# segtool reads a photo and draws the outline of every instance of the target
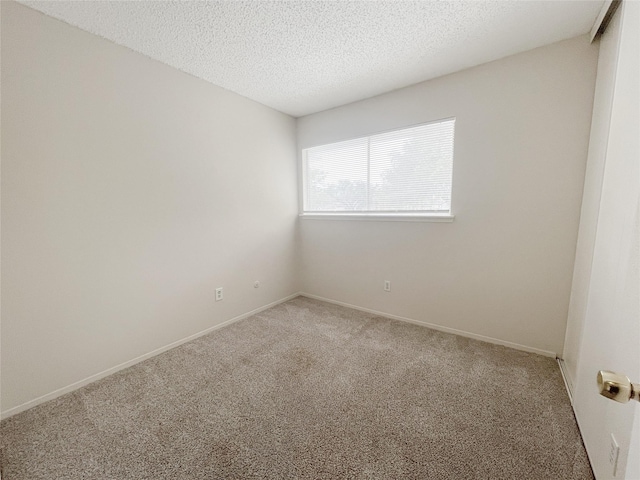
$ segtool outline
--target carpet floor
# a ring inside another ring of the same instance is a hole
[[[557,364],[552,359],[453,335],[302,297],[298,297],[1,422],[3,479],[295,479],[593,479]]]

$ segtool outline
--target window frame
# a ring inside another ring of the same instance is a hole
[[[378,131],[366,134],[339,139],[324,143],[305,146],[299,150],[300,159],[299,194],[299,217],[304,219],[317,220],[348,220],[371,221],[418,222],[452,222],[455,218],[453,211],[453,188],[455,152],[455,126],[457,118],[453,115],[435,120]],[[329,211],[325,212],[313,211],[305,211],[305,207],[307,191],[306,187],[308,163],[306,159],[306,150],[331,144],[372,137],[377,135],[410,129],[418,127],[450,121],[454,121],[451,181],[451,200],[448,212],[392,211],[371,212],[367,211]]]

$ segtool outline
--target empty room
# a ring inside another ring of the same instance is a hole
[[[1,172],[0,479],[640,479],[640,307],[640,2],[632,0],[204,1],[0,1]]]

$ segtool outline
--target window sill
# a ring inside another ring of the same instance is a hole
[[[405,214],[391,213],[387,214],[367,213],[303,213],[298,216],[303,219],[316,220],[345,220],[368,221],[425,222],[453,222],[455,216],[451,214],[413,214],[409,213]]]

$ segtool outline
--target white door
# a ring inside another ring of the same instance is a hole
[[[640,438],[638,427],[640,416],[640,403],[620,404],[599,396],[595,378],[599,370],[611,370],[629,376],[633,382],[640,382],[640,102],[640,2],[624,0],[604,35],[614,39],[617,55],[609,135],[606,150],[605,167],[585,322],[579,350],[574,398],[574,409],[597,479],[640,479],[639,461],[640,451],[630,451],[631,444],[638,445]],[[619,448],[618,459],[612,445],[612,434]],[[604,37],[601,49],[608,48],[605,44]]]

